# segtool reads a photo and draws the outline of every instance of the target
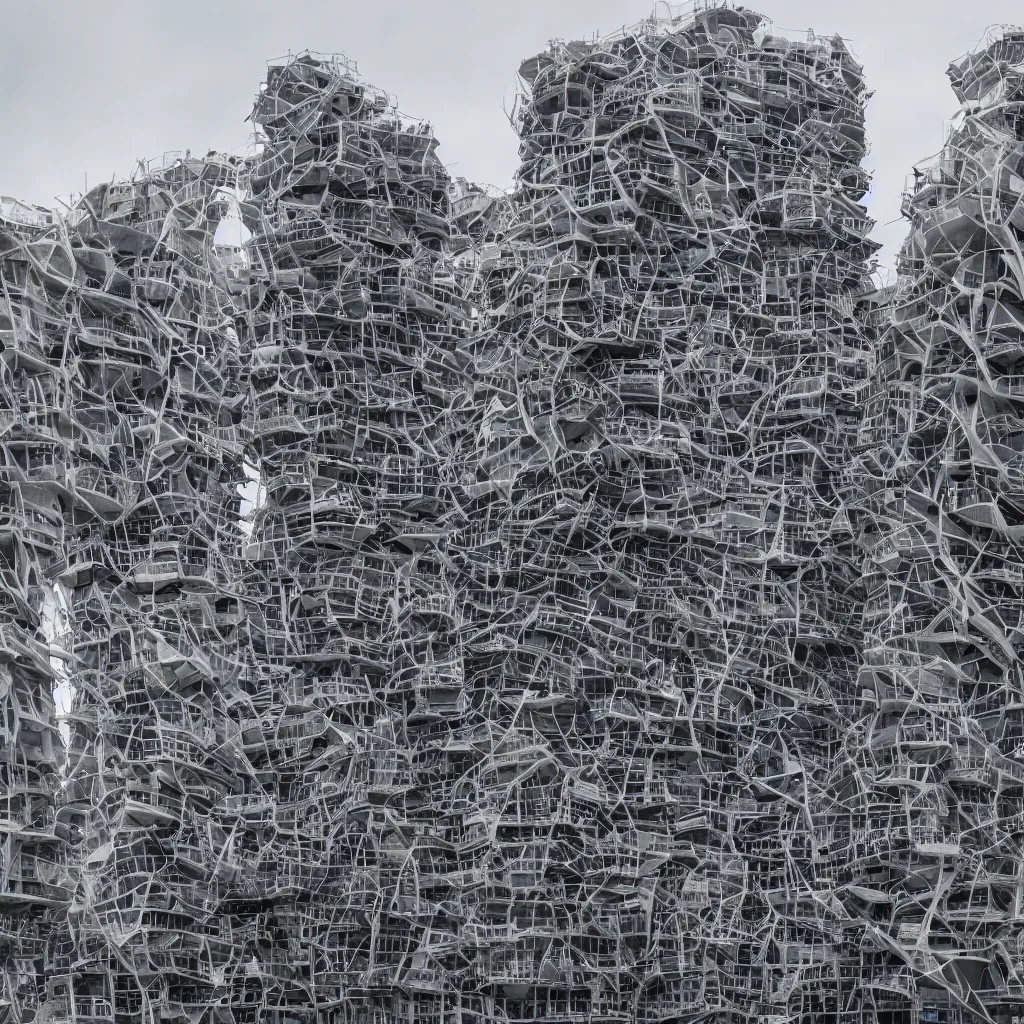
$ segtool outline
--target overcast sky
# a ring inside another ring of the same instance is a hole
[[[517,164],[516,139],[502,108],[512,108],[518,64],[553,38],[577,38],[612,31],[651,14],[651,0],[201,0],[0,0],[0,193],[49,205],[61,195],[130,171],[137,159],[173,150],[244,150],[251,127],[245,121],[269,59],[304,49],[346,53],[369,81],[396,96],[403,112],[433,121],[450,173],[500,186],[510,185]],[[1024,20],[1022,0],[762,0],[752,5],[793,36],[812,28],[819,34],[841,33],[865,66],[869,84],[876,94],[867,111],[875,186],[868,201],[890,263],[903,236],[898,203],[912,164],[938,151],[957,105],[943,73],[950,62],[975,46],[990,25]]]

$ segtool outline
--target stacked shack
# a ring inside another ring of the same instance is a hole
[[[258,150],[247,161],[173,156],[87,194],[64,219],[3,198],[0,214],[0,1023],[419,1024],[694,1022],[1012,1024],[1024,1003],[1021,828],[1024,812],[1024,297],[1024,33],[1003,29],[948,72],[964,113],[941,155],[918,171],[904,210],[911,226],[895,291],[872,292],[862,71],[840,38],[780,39],[757,14],[710,0],[696,12],[653,19],[604,39],[555,43],[520,67],[520,169],[511,195],[448,179],[431,126],[405,117],[344,58],[302,54],[272,64],[253,111]],[[233,188],[250,238],[234,248],[213,243]],[[55,686],[70,698],[66,762],[53,700]]]
[[[76,279],[64,305],[64,383],[56,413],[68,439],[61,474],[66,545],[54,575],[69,610],[72,702],[66,786],[57,816],[71,846],[73,896],[65,928],[55,936],[47,977],[49,1013],[59,1020],[115,1020],[125,1023],[208,1016],[221,1001],[239,953],[219,917],[225,876],[212,810],[236,789],[241,768],[228,710],[241,671],[236,652],[240,605],[230,585],[241,539],[238,524],[242,447],[239,432],[241,381],[232,326],[211,268],[212,235],[225,208],[218,195],[236,174],[229,161],[185,156],[142,167],[130,181],[97,187],[75,207],[68,238]]]
[[[461,442],[468,392],[459,340],[466,334],[467,315],[449,259],[449,182],[429,126],[400,116],[384,94],[361,82],[349,61],[306,54],[271,67],[253,112],[263,150],[247,167],[249,197],[242,207],[254,280],[242,329],[251,375],[252,452],[260,467],[263,498],[254,513],[246,579],[249,650],[256,670],[246,696],[242,745],[259,785],[228,854],[246,865],[241,880],[264,908],[258,935],[266,956],[254,976],[260,1019],[449,1022],[459,1010],[459,989],[446,980],[464,967],[457,951],[464,922],[457,857],[470,810],[458,783],[472,750],[463,726],[467,704],[456,562],[449,539],[458,523],[462,477],[473,472]]]
[[[858,1006],[865,1022],[880,1014],[949,1022],[1010,1021],[1024,1003],[1024,930],[1021,925],[1021,815],[1024,810],[1024,633],[1024,309],[1020,244],[1024,224],[1024,32],[1005,30],[948,70],[963,116],[939,156],[917,169],[903,208],[911,228],[900,258],[894,321],[880,339],[875,384],[864,418],[864,479],[866,484],[864,654],[858,717],[835,768],[842,810],[832,851],[841,868],[844,908],[861,923]]]
[[[517,215],[491,260],[488,317],[477,343],[480,475],[491,487],[471,516],[475,573],[469,592],[486,625],[468,639],[467,686],[499,738],[468,776],[490,846],[471,916],[473,979],[491,1020],[834,1020],[845,998],[843,919],[834,913],[837,881],[820,852],[837,811],[832,769],[851,716],[860,660],[858,551],[848,509],[857,492],[854,459],[870,352],[856,309],[876,246],[866,239],[862,71],[839,38],[792,42],[770,35],[755,14],[714,6],[692,18],[657,21],[597,42],[558,43],[523,65]]]
[[[58,730],[54,700],[55,674],[50,655],[50,636],[57,612],[46,574],[63,545],[63,522],[57,492],[64,447],[58,411],[64,383],[59,363],[66,329],[60,309],[75,277],[74,266],[51,212],[1,197],[0,202],[0,1021],[32,1020],[45,989],[47,941],[52,919],[68,901],[64,880],[65,845],[54,818],[64,750]]]

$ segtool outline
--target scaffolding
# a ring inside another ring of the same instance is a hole
[[[408,118],[346,58],[305,52],[272,61],[251,113],[257,141],[247,158],[170,153],[80,197],[65,216],[0,198],[0,1023],[321,1024],[723,1021],[783,1024],[1013,1024],[1023,1004],[1019,819],[1024,812],[1020,599],[1021,306],[1018,262],[1024,188],[1024,33],[1003,29],[949,70],[964,116],[940,155],[920,167],[903,206],[911,225],[895,288],[873,289],[862,69],[840,37],[781,38],[761,16],[721,0],[708,0],[590,40],[556,41],[520,66],[518,176],[508,193],[448,177],[430,123]],[[233,200],[250,237],[238,246],[213,244]],[[73,692],[64,748],[51,691],[65,680]]]

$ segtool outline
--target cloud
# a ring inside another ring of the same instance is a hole
[[[245,121],[269,59],[306,48],[347,53],[369,81],[397,96],[403,111],[432,120],[441,143],[440,153],[453,174],[499,185],[510,184],[517,165],[517,141],[503,110],[512,108],[518,64],[555,37],[569,38],[609,32],[650,14],[650,0],[520,0],[510,3],[469,0],[384,0],[340,5],[333,0],[216,0],[178,0],[170,5],[107,0],[99,8],[73,0],[44,0],[36,4],[7,5],[0,47],[0,138],[0,192],[43,204],[83,187],[86,175],[92,183],[130,172],[137,159],[171,150],[244,149],[252,128]],[[913,163],[939,150],[944,138],[943,123],[957,108],[944,76],[946,65],[976,44],[988,24],[1021,18],[1018,0],[981,0],[973,5],[947,0],[761,0],[760,9],[781,29],[844,35],[862,61],[875,96],[867,116],[876,186],[867,200],[886,248],[881,258],[890,263],[906,229],[899,216],[900,196]]]

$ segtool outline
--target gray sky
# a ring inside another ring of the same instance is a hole
[[[453,174],[501,186],[510,184],[517,162],[516,139],[502,108],[511,108],[518,64],[553,38],[576,38],[634,23],[652,12],[649,0],[139,0],[0,0],[0,193],[50,205],[54,197],[83,189],[86,174],[91,183],[129,173],[138,157],[154,157],[167,150],[243,149],[251,129],[245,120],[269,59],[304,49],[343,53],[357,61],[364,78],[397,97],[402,111],[432,120],[442,145],[440,153]],[[773,19],[778,29],[844,35],[863,64],[875,96],[868,110],[875,186],[868,201],[889,263],[904,234],[899,215],[900,194],[913,163],[938,151],[957,105],[943,73],[949,62],[975,46],[989,25],[1024,20],[1024,9],[1019,0],[764,0],[747,4]]]

